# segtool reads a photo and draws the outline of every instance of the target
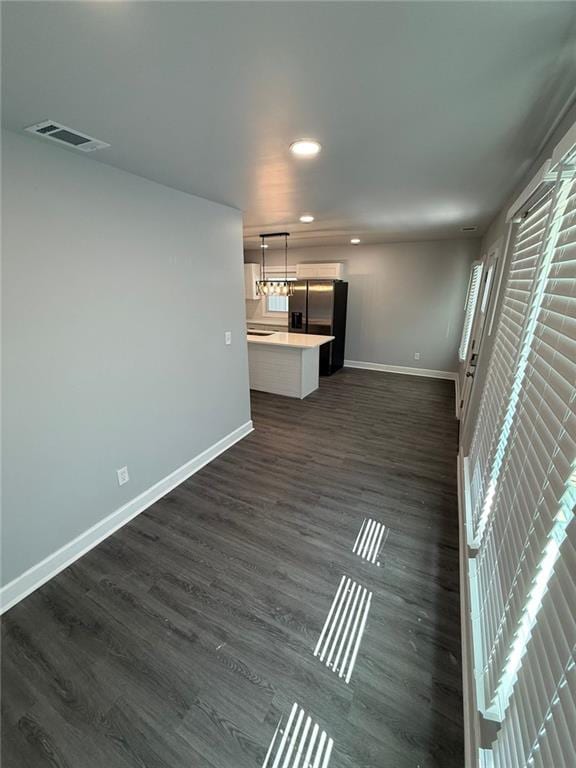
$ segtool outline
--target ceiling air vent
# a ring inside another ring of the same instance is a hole
[[[460,228],[461,233],[462,232],[473,232],[477,231],[477,226],[464,226]]]
[[[86,152],[90,152],[111,146],[109,144],[78,132],[66,126],[54,121],[48,120],[25,128],[25,130],[37,135],[54,141],[61,144]]]

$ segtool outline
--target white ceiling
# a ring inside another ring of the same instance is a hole
[[[291,230],[293,245],[343,243],[356,234],[366,242],[460,236],[459,227],[473,223],[483,230],[532,161],[558,113],[572,97],[576,78],[574,47],[576,4],[571,2],[300,2],[290,3],[3,2],[3,122],[14,131],[45,119],[54,119],[112,144],[91,158],[243,210],[247,245],[255,244],[258,231]],[[287,151],[290,141],[302,136],[316,137],[325,147],[316,161],[295,160]],[[298,224],[298,216],[307,211],[317,216],[313,225]]]

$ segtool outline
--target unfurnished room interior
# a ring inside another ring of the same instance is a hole
[[[576,768],[576,2],[396,2],[2,1],[2,252],[1,767],[6,768]]]

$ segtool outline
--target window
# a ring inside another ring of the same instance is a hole
[[[489,268],[488,272],[486,277],[484,290],[480,312],[484,315],[486,312],[490,295],[492,284],[493,275],[495,267],[493,263]]]
[[[509,434],[508,424],[504,424],[510,398],[519,381],[516,372],[520,352],[527,349],[529,315],[535,310],[534,299],[541,256],[553,203],[551,193],[528,212],[517,229],[493,348],[469,455],[471,484],[471,510],[473,539],[468,543],[477,547],[483,534],[494,499],[497,478],[500,470],[502,454]]]
[[[287,314],[289,303],[288,297],[280,295],[270,295],[262,298],[263,306],[263,314],[280,319],[283,314]],[[284,280],[286,276],[286,271],[284,266],[272,266],[266,265],[266,279],[273,280]],[[290,282],[296,280],[295,267],[289,267],[287,273],[287,278]]]
[[[472,268],[465,305],[465,318],[459,350],[459,357],[460,361],[464,361],[467,356],[473,324],[476,306],[478,298],[483,268],[481,263],[475,263]]]
[[[571,164],[559,169],[552,186],[524,215],[517,228],[495,340],[469,457],[474,548],[478,550],[470,560],[475,665],[478,705],[485,715],[502,723],[490,754],[493,768],[573,765],[574,743],[570,727],[576,707],[575,618],[576,585],[574,578],[576,559],[576,343],[576,185]]]
[[[281,295],[271,295],[266,297],[265,296],[266,304],[266,313],[288,313],[288,297]]]
[[[520,665],[530,639],[533,625],[547,590],[567,528],[573,517],[571,484],[573,463],[576,457],[576,426],[574,417],[576,368],[573,320],[576,307],[576,263],[573,258],[576,185],[565,182],[554,196],[547,219],[546,234],[541,242],[530,305],[527,309],[527,324],[518,359],[491,473],[494,491],[491,507],[486,512],[478,557],[479,582],[484,585],[481,618],[485,647],[484,680],[486,700],[500,716],[504,713],[516,681]]]

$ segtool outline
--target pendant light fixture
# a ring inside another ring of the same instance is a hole
[[[257,291],[258,295],[263,296],[277,295],[282,296],[291,296],[294,292],[293,282],[288,280],[287,258],[289,233],[285,232],[279,232],[279,233],[261,234],[261,278],[257,283]],[[276,237],[284,237],[284,260],[285,274],[283,280],[269,280],[266,275],[265,252],[268,246],[266,239]]]

